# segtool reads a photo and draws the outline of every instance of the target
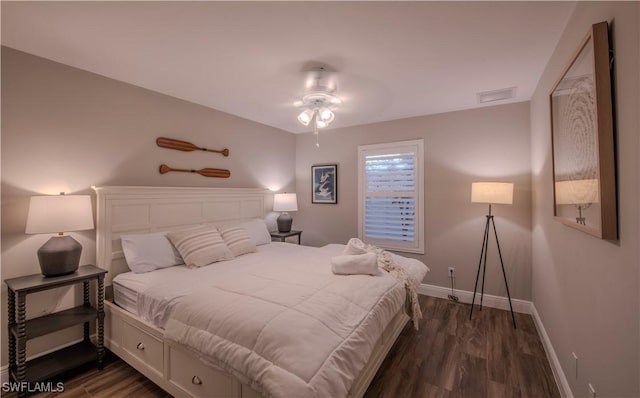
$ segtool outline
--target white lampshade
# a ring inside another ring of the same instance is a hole
[[[320,119],[324,122],[328,124],[329,124],[334,120],[335,116],[333,112],[328,108],[322,108],[319,112]]]
[[[472,184],[471,202],[476,203],[501,204],[513,204],[513,183],[487,182],[476,182]]]
[[[580,180],[559,181],[555,183],[555,201],[556,205],[564,205],[569,204],[578,205],[580,204],[585,205],[599,202],[599,188],[597,179],[586,179]]]
[[[314,115],[314,111],[310,109],[307,109],[300,113],[297,118],[299,122],[305,126],[308,126],[311,121],[312,120]]]
[[[94,228],[91,201],[90,195],[58,195],[54,196],[31,196],[25,232],[29,234],[70,232],[71,231],[89,230]]]
[[[297,198],[295,193],[279,193],[274,195],[274,205],[273,210],[276,212],[281,212],[296,211],[298,210],[297,205]]]

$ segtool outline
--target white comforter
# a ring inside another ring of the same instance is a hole
[[[340,276],[332,274],[330,259],[341,247],[321,249],[286,244],[271,246],[278,249],[266,251],[272,254],[256,253],[250,264],[222,273],[194,292],[184,297],[175,305],[165,326],[165,337],[190,348],[204,361],[223,368],[265,395],[276,397],[344,397],[368,360],[376,342],[392,318],[405,303],[406,293],[403,284],[384,271],[379,276],[359,275]],[[421,280],[428,269],[416,260],[405,259],[411,275]]]

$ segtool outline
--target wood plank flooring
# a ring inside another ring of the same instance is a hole
[[[85,371],[80,370],[74,374],[64,375],[58,379],[64,382],[64,392],[58,393],[43,393],[32,396],[39,398],[118,398],[122,397],[149,398],[170,398],[172,397],[151,381],[114,355],[107,351],[105,368],[101,372],[94,367],[84,367]],[[10,394],[2,394],[3,398],[15,398],[18,394],[12,393]]]
[[[419,331],[415,331],[410,323],[406,326],[376,375],[365,395],[366,398],[381,397],[435,397],[439,398],[470,397],[561,397],[531,315],[516,313],[517,330],[513,328],[510,312],[485,307],[481,310],[474,310],[473,320],[469,321],[470,305],[451,302],[447,300],[423,296],[419,296],[423,315]]]
[[[474,320],[468,321],[470,305],[451,302],[443,299],[419,296],[424,317],[417,332],[409,322],[379,370],[365,395],[366,398],[422,397],[426,398],[481,397],[561,397],[531,316],[516,313],[517,329],[513,329],[509,312],[484,307],[481,311],[474,311]],[[102,371],[90,369],[65,381],[65,392],[58,394],[38,394],[37,398],[94,398],[121,397],[164,398],[170,396],[120,359],[112,358]],[[7,397],[16,396],[8,393]]]

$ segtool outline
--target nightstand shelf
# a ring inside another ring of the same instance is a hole
[[[301,237],[302,231],[300,230],[292,230],[288,232],[280,232],[276,231],[274,232],[270,232],[271,239],[272,238],[274,238],[280,240],[281,242],[285,242],[286,238],[294,236],[298,236],[298,245],[302,244],[301,243]]]
[[[102,370],[104,355],[104,278],[107,271],[91,265],[84,265],[72,274],[53,277],[48,277],[38,274],[4,280],[8,288],[8,326],[9,364],[11,380],[19,383],[26,382],[30,383],[48,380],[55,376],[77,367],[96,360],[98,368]],[[76,307],[32,319],[26,321],[26,298],[28,294],[55,288],[82,283],[83,303]],[[26,362],[26,348],[28,340],[77,325],[83,325],[83,340],[78,343]],[[97,282],[97,295],[95,308],[90,303],[90,284],[93,280]],[[97,338],[95,346],[90,340],[90,323],[96,321]],[[18,397],[26,396],[27,390],[19,390]]]
[[[98,348],[90,342],[81,342],[26,362],[26,366],[25,379],[30,382],[37,382],[47,380],[57,375],[73,369],[98,359]],[[13,368],[11,374],[14,380],[18,379]]]
[[[97,310],[89,305],[85,305],[29,320],[25,322],[26,334],[26,339],[28,340],[76,325],[91,321],[97,319]],[[13,325],[10,329],[14,336],[18,338],[17,325]]]

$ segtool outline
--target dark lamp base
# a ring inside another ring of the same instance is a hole
[[[289,232],[291,231],[292,223],[292,217],[287,213],[282,213],[277,219],[277,221],[278,231],[284,233]]]
[[[66,275],[74,272],[78,269],[82,248],[81,244],[70,236],[66,235],[50,238],[37,252],[42,274],[48,277]]]

